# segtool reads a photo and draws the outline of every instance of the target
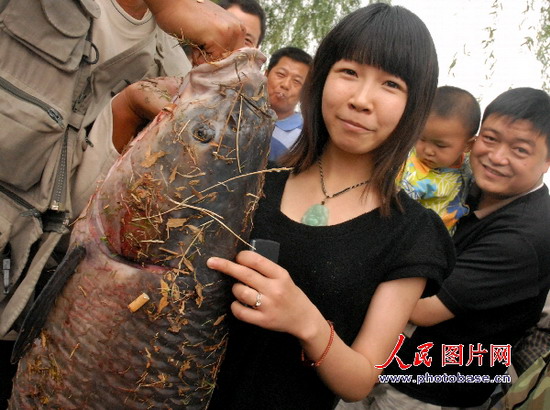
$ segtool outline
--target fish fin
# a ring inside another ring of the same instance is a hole
[[[48,281],[30,308],[26,315],[19,333],[14,345],[10,361],[14,364],[20,359],[28,348],[32,343],[34,339],[38,337],[50,310],[57,296],[63,288],[68,279],[72,276],[77,266],[86,255],[86,249],[82,246],[77,246],[68,252],[60,263],[52,276]]]

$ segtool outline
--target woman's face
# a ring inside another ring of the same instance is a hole
[[[407,100],[407,85],[403,79],[372,66],[347,60],[339,60],[332,67],[325,82],[322,99],[322,113],[330,138],[329,143],[348,153],[361,155],[369,153],[381,145],[395,129],[404,111]]]

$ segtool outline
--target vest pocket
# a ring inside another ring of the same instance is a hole
[[[60,112],[37,98],[16,87],[4,78],[0,76],[0,124],[2,124],[0,134],[0,180],[26,191],[39,181],[54,145],[59,140],[64,128],[64,119]]]
[[[14,0],[9,2],[0,19],[4,29],[8,34],[34,52],[58,68],[69,72],[77,70],[81,60],[85,44],[86,34],[90,27],[90,18],[75,0]]]

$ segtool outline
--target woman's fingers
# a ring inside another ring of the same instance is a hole
[[[240,282],[233,285],[233,294],[239,302],[246,306],[250,308],[259,308],[263,305],[264,301],[264,295],[260,292],[255,289]]]
[[[248,251],[242,251],[237,256],[235,263],[226,259],[216,257],[212,257],[207,260],[207,266],[212,269],[217,270],[226,274],[241,282],[254,288],[265,286],[265,279],[277,277],[278,271],[283,269],[278,265],[272,262],[268,259],[256,253]]]
[[[244,265],[260,273],[264,276],[268,278],[278,278],[285,274],[286,270],[284,269],[276,263],[258,253],[250,251],[240,251],[236,258],[236,262],[242,265]]]
[[[299,334],[303,327],[302,322],[307,319],[308,313],[316,310],[305,294],[295,285],[287,271],[272,261],[256,253],[249,251],[242,251],[237,255],[236,263],[222,258],[212,257],[207,260],[207,266],[233,277],[237,282],[233,287],[233,294],[237,300],[231,304],[231,310],[237,319],[269,329],[279,331],[283,331],[295,335]]]

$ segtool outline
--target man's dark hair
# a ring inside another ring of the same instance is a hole
[[[473,95],[467,91],[458,87],[446,86],[442,86],[437,89],[431,109],[431,113],[442,118],[458,118],[463,124],[470,137],[476,135],[480,125],[481,111],[479,103]]]
[[[488,105],[485,110],[483,115],[482,122],[486,120],[490,115],[509,117],[512,121],[522,120],[526,120],[530,122],[535,130],[539,131],[541,135],[545,137],[548,150],[548,155],[550,158],[550,95],[542,90],[526,87],[522,87],[508,90],[501,94]]]
[[[268,64],[267,71],[269,71],[278,64],[281,58],[286,57],[293,60],[310,66],[312,60],[312,56],[305,51],[299,48],[290,46],[288,47],[284,47],[279,49],[273,53]]]
[[[225,9],[227,9],[232,6],[237,6],[244,12],[258,17],[260,21],[260,25],[261,29],[260,36],[258,40],[258,48],[263,40],[265,35],[266,27],[266,19],[265,12],[261,5],[255,0],[218,0],[218,5]]]

